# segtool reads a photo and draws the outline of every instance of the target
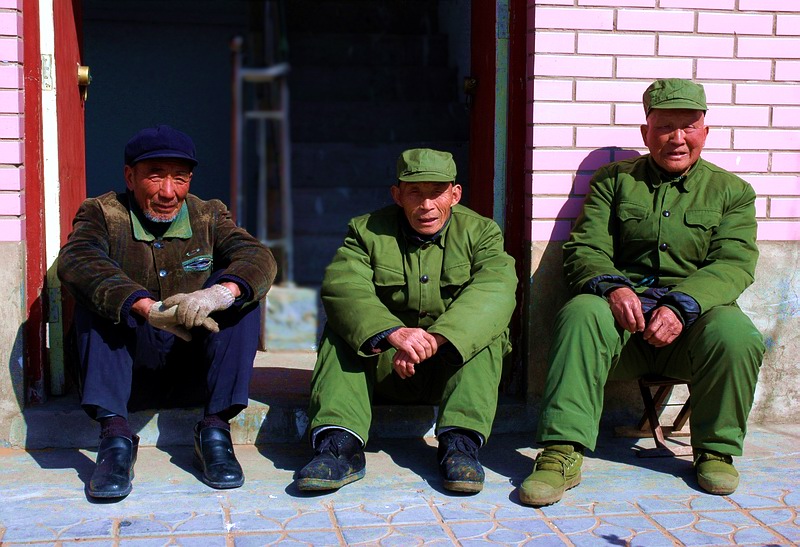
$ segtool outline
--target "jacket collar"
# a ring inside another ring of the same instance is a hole
[[[406,240],[416,245],[420,246],[429,243],[435,243],[444,248],[444,240],[443,236],[449,226],[452,216],[452,208],[450,215],[442,228],[434,234],[426,235],[420,234],[413,229],[401,208],[399,212],[401,230]]]
[[[676,185],[684,191],[690,191],[694,183],[692,175],[703,161],[702,157],[698,159],[685,174],[677,176],[666,172],[657,165],[649,153],[647,157],[647,162],[650,180],[653,187],[657,187],[663,184],[669,184]]]
[[[187,203],[186,204],[185,200],[176,218],[171,222],[161,238],[169,238],[190,239],[192,236],[192,232]],[[134,239],[138,241],[153,241],[158,238],[147,229],[145,224],[140,216],[142,214],[134,199],[129,197],[131,205],[129,209]]]

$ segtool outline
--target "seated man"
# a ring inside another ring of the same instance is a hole
[[[101,423],[97,464],[86,491],[95,498],[116,498],[129,494],[139,439],[132,432],[127,421],[129,400],[139,397],[161,404],[174,404],[194,385],[205,403],[204,417],[195,428],[195,464],[202,472],[203,481],[213,488],[231,488],[243,485],[244,474],[234,455],[228,422],[247,406],[249,385],[261,322],[257,304],[270,287],[276,273],[276,262],[267,248],[233,222],[225,206],[218,200],[204,201],[188,193],[196,161],[194,144],[188,135],[164,125],[139,131],[126,145],[124,174],[128,192],[112,192],[84,201],[73,222],[73,232],[59,254],[58,276],[77,302],[74,323],[82,381],[82,406],[89,416]]]
[[[707,107],[703,86],[682,79],[665,79],[650,84],[643,97],[646,120],[640,131],[650,154],[605,165],[595,173],[583,209],[563,250],[566,281],[575,296],[558,312],[536,439],[546,447],[535,460],[533,473],[520,485],[520,501],[537,506],[559,502],[565,490],[580,484],[583,450],[595,447],[603,401],[603,389],[607,379],[636,378],[646,374],[659,374],[691,382],[691,441],[699,486],[712,494],[732,494],[740,481],[731,457],[741,455],[748,417],[765,348],[760,333],[736,304],[737,297],[752,283],[758,254],[756,245],[755,194],[748,182],[700,158],[709,128],[703,123]]]
[[[311,443],[316,455],[296,476],[299,490],[333,490],[365,476],[364,447],[368,441],[373,397],[388,403],[439,405],[436,433],[439,440],[438,460],[446,489],[463,492],[480,492],[485,476],[477,457],[479,447],[488,439],[496,409],[503,357],[510,351],[507,326],[515,306],[516,277],[513,259],[504,252],[501,231],[495,223],[458,204],[463,188],[455,183],[456,167],[450,153],[426,149],[414,149],[403,152],[397,163],[397,183],[390,190],[396,204],[350,221],[347,236],[325,273],[321,293],[327,319],[312,380],[309,415]]]

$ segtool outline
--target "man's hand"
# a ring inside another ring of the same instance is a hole
[[[683,325],[673,311],[669,308],[665,306],[660,306],[655,309],[643,334],[643,339],[655,347],[659,348],[670,344],[680,335],[683,329]]]
[[[166,308],[162,302],[153,302],[150,307],[146,317],[147,321],[154,327],[171,333],[187,342],[192,340],[192,334],[184,326],[180,324],[176,317],[177,306]]]
[[[433,356],[439,348],[436,338],[421,328],[408,328],[404,327],[396,330],[386,337],[390,344],[397,349],[393,362],[393,368],[403,380],[415,374],[415,365]]]
[[[640,300],[634,291],[626,287],[621,287],[612,291],[607,298],[613,315],[617,323],[624,329],[632,333],[645,331],[645,321]]]
[[[215,321],[208,322],[210,313],[227,309],[232,305],[235,299],[234,295],[230,289],[220,284],[216,284],[209,288],[187,293],[176,294],[164,300],[162,305],[166,308],[178,306],[175,314],[178,322],[187,329],[201,326],[218,333],[218,326]],[[212,329],[212,322],[216,329]]]

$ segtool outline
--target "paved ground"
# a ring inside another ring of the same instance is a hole
[[[698,490],[689,461],[675,458],[642,459],[635,456],[631,439],[617,439],[604,432],[599,448],[584,463],[584,482],[556,505],[541,510],[520,505],[515,488],[530,470],[534,450],[525,435],[495,436],[481,452],[487,475],[485,491],[473,496],[452,496],[442,489],[435,465],[435,442],[431,440],[385,440],[372,443],[367,454],[367,477],[333,494],[310,496],[301,494],[292,485],[292,473],[310,456],[305,445],[294,444],[236,447],[248,482],[239,490],[215,491],[200,483],[191,467],[190,447],[141,448],[132,494],[117,503],[92,503],[82,491],[93,467],[94,451],[60,449],[40,451],[0,450],[0,545],[144,545],[252,546],[278,543],[290,545],[473,545],[489,543],[508,545],[794,545],[800,543],[800,425],[753,429],[748,437],[746,457],[736,460],[743,479],[739,491],[730,497],[709,496]]]

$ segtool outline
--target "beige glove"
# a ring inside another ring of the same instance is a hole
[[[216,322],[209,317],[210,313],[227,309],[232,305],[235,299],[231,291],[222,285],[216,284],[209,288],[187,293],[182,293],[171,296],[163,301],[163,306],[167,308],[177,306],[176,315],[177,322],[187,329],[202,326],[213,332],[218,332],[219,328]]]
[[[149,309],[147,320],[151,325],[157,328],[171,333],[187,342],[192,340],[192,334],[178,322],[176,316],[177,306],[173,306],[169,308],[165,307],[162,302],[155,302]]]

